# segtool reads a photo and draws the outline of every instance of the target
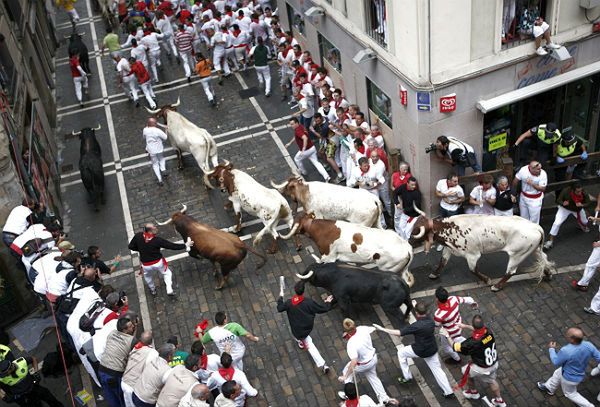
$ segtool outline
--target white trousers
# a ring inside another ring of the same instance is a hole
[[[552,226],[549,234],[555,237],[557,236],[561,226],[564,222],[569,216],[574,216],[579,224],[583,225],[587,225],[587,218],[584,208],[577,212],[573,211],[567,209],[562,206],[558,206],[558,209]]]
[[[255,69],[257,74],[258,80],[260,85],[265,84],[265,94],[269,94],[271,91],[271,79],[270,68],[267,64],[267,66],[255,66]]]
[[[339,164],[341,164],[342,173],[346,179],[349,179],[351,175],[350,170],[351,172],[352,167],[348,168],[347,163],[349,155],[348,149],[340,145],[339,152]]]
[[[323,166],[318,160],[314,144],[312,147],[304,151],[298,151],[294,157],[294,160],[299,169],[301,174],[306,175],[306,170],[303,163],[303,160],[308,159],[313,165],[325,180],[329,179],[329,175]]]
[[[160,47],[159,49],[152,51],[148,51],[149,57],[149,63],[151,70],[153,78],[156,82],[158,82],[158,78],[157,67],[161,66],[160,55]]]
[[[79,102],[82,102],[82,88],[88,89],[88,80],[87,76],[81,76],[79,77],[73,77],[73,79],[75,90],[76,97]]]
[[[149,287],[152,291],[156,289],[153,279],[153,272],[159,272],[162,274],[166,287],[167,294],[173,294],[172,283],[172,273],[167,264],[164,258],[156,263],[148,266],[142,265],[142,267],[144,278]]]
[[[162,178],[161,171],[166,171],[165,160],[163,153],[162,152],[160,153],[154,154],[150,154],[151,164],[152,162],[152,168],[159,182],[162,182]]]
[[[139,97],[138,96],[138,90],[137,81],[132,75],[131,77],[127,77],[123,78],[123,86],[122,84],[124,94],[129,98],[133,98],[134,101],[137,101]]]
[[[529,198],[521,194],[519,201],[520,216],[524,218],[529,220],[534,223],[539,224],[540,216],[543,200],[543,196],[536,198]]]
[[[600,267],[600,247],[596,247],[598,248],[594,248],[590,256],[587,261],[582,278],[578,282],[577,284],[583,286],[588,286],[595,273],[597,268]],[[600,310],[600,302],[597,308],[591,307],[596,310]]]
[[[232,62],[232,65],[235,70],[239,70],[239,66],[238,61],[236,57],[235,51],[236,50],[232,47],[225,49],[225,59]]]
[[[380,188],[366,189],[369,192],[379,199],[382,195],[380,191],[381,186]],[[387,229],[387,224],[386,224],[384,215],[382,210],[380,217],[380,223],[383,229]],[[389,205],[390,204],[389,199],[389,193],[388,196],[388,200],[387,204]]]
[[[169,56],[172,53],[176,58],[178,55],[177,48],[176,48],[173,35],[163,37],[161,44]]]
[[[183,64],[184,72],[185,70],[185,75],[187,78],[191,77],[194,67],[194,62],[193,57],[191,51],[187,51],[189,52],[180,52],[180,56]]]
[[[123,381],[121,381],[121,386],[124,396],[125,406],[128,407],[135,407],[135,405],[132,400],[133,388],[127,384]]]
[[[213,53],[213,64],[216,71],[221,71],[225,73],[225,75],[230,75],[230,70],[228,61],[227,61],[225,49],[215,49]]]
[[[212,102],[214,98],[214,92],[211,85],[211,78],[212,77],[208,76],[200,79],[200,82],[209,101],[210,102]]]
[[[322,357],[319,351],[314,344],[311,337],[308,336],[302,340],[294,338],[299,344],[303,344],[305,348],[308,352],[312,358],[317,367],[321,368],[325,365],[325,361]]]
[[[559,385],[560,385],[565,396],[575,404],[581,407],[593,407],[595,406],[591,403],[580,394],[578,393],[577,388],[578,383],[572,382],[565,379],[562,375],[562,367],[555,370],[553,375],[545,382],[545,386],[552,392],[555,393]]]
[[[446,336],[440,334],[439,336],[441,348],[441,354],[449,356],[456,361],[458,361],[461,359],[459,354],[453,350]],[[467,339],[462,336],[457,336],[459,337],[451,338],[454,341],[452,342],[461,343]]]
[[[497,216],[509,216],[507,217],[513,216],[513,210],[512,208],[508,210],[502,211],[495,208],[494,209],[494,215]]]
[[[394,216],[394,224],[395,230],[403,239],[408,240],[410,239],[415,222],[417,218],[411,218],[403,212],[401,208],[396,207],[396,210]]]
[[[139,85],[141,89],[145,96],[150,108],[154,109],[156,108],[156,104],[153,99],[155,98],[155,95],[152,88],[150,81],[148,81],[144,83]]]
[[[247,53],[247,49],[244,45],[244,47],[238,47],[234,48],[234,52],[235,58],[238,62],[243,60],[244,62],[244,70],[245,68],[248,60]]]
[[[377,363],[377,356],[375,355],[370,361],[363,365],[356,365],[354,369],[355,374],[363,374],[368,380],[380,403],[384,403],[388,401],[389,397],[386,392],[381,381],[377,375],[376,369]],[[346,375],[350,364],[349,361],[343,369],[343,375]],[[353,375],[349,375],[346,379],[345,383],[352,382],[353,380]]]
[[[598,290],[598,291],[592,299],[591,304],[591,309],[598,313],[600,313],[600,286]]]
[[[426,363],[434,376],[437,383],[445,395],[452,394],[453,392],[447,377],[442,369],[437,352],[433,355],[423,359]],[[408,359],[411,359],[419,357],[414,352],[410,345],[398,350],[398,356],[400,365],[404,378],[408,380],[413,378],[409,368]]]

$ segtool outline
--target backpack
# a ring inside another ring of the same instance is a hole
[[[79,325],[80,331],[89,332],[93,336],[95,332],[94,324],[99,315],[104,311],[106,307],[104,302],[102,300],[98,300],[91,304],[87,311],[80,317]]]

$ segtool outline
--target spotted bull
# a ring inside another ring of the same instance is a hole
[[[216,289],[221,289],[228,280],[230,272],[238,267],[238,265],[245,259],[248,250],[249,251],[260,257],[262,261],[256,268],[260,268],[265,264],[266,258],[252,248],[248,246],[235,235],[212,227],[197,221],[191,217],[185,214],[187,207],[183,204],[183,209],[173,214],[169,220],[157,223],[162,226],[172,223],[177,231],[182,237],[185,242],[189,236],[194,243],[189,253],[190,256],[200,259],[205,257],[212,263],[217,281],[217,285]]]
[[[399,272],[411,287],[414,281],[413,277],[408,268],[413,258],[412,248],[408,242],[398,236],[394,231],[371,228],[342,221],[316,219],[313,214],[302,213],[297,216],[292,229],[288,235],[282,235],[282,239],[288,239],[297,233],[303,233],[312,239],[317,246],[322,256],[319,261],[326,263],[332,263],[336,261],[351,262],[361,264],[375,264],[379,269],[384,271]]]
[[[490,215],[458,215],[442,219],[428,219],[424,213],[417,209],[421,215],[415,222],[413,237],[411,243],[418,244],[425,240],[426,253],[434,242],[444,246],[441,260],[437,268],[429,277],[434,279],[438,277],[452,255],[465,258],[471,271],[484,281],[489,284],[490,278],[477,270],[477,263],[482,254],[493,253],[502,251],[507,253],[509,257],[506,273],[500,281],[491,287],[492,291],[499,291],[516,272],[518,267],[528,256],[533,255],[535,262],[526,272],[538,273],[540,280],[544,277],[550,279],[554,269],[554,264],[550,262],[543,251],[544,233],[542,227],[523,218],[515,216],[502,218]]]
[[[98,211],[100,203],[104,204],[104,177],[102,155],[100,146],[95,136],[95,132],[101,130],[101,125],[95,128],[83,128],[78,132],[72,131],[72,136],[79,136],[80,142],[80,150],[79,169],[81,178],[88,195],[88,203],[93,204],[95,211]]]
[[[392,275],[388,272],[371,269],[367,269],[336,263],[316,263],[307,267],[301,274],[297,274],[297,277],[308,282],[314,286],[323,288],[333,295],[341,309],[344,317],[350,317],[352,303],[363,303],[380,304],[383,310],[400,320],[400,306],[405,303],[406,309],[403,318],[408,318],[412,305],[410,297],[410,288],[404,280],[398,276]]]

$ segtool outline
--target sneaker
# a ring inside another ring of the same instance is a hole
[[[594,311],[591,307],[584,307],[584,311],[587,313],[594,315],[600,316],[600,312],[598,312]]]
[[[325,183],[329,183],[331,181],[331,177],[327,177],[324,181]]]
[[[265,94],[265,98],[266,96],[267,98],[271,96],[271,93],[269,92]]]
[[[187,77],[188,84],[189,83],[193,82],[192,81],[191,75],[190,77]]]
[[[474,389],[468,389],[462,391],[464,397],[468,399],[471,399],[476,400],[480,398],[481,397],[478,391]]]
[[[587,225],[579,224],[578,222],[578,228],[582,230],[585,233],[589,233],[590,231],[589,227]]]
[[[595,369],[594,367],[590,373],[590,375],[594,377],[595,376],[596,376],[600,375],[600,366],[596,366]]]
[[[157,294],[157,293],[156,289],[151,289],[150,292],[152,296],[156,296]]]
[[[449,393],[451,394],[445,394],[442,396],[446,399],[455,399],[456,397],[454,393]]]
[[[553,241],[549,240],[544,243],[543,248],[545,250],[550,250],[553,246]]]
[[[549,390],[545,384],[546,383],[538,382],[537,381],[537,386],[540,391],[545,392],[549,395],[552,396],[555,394],[550,390]]]
[[[169,172],[165,170],[166,171],[162,171],[162,175],[163,177],[167,177],[169,176]]]
[[[140,105],[139,101],[136,101],[135,107],[138,108],[139,108]]]
[[[441,252],[443,250],[444,246],[442,245],[437,245],[436,250],[437,252]]]
[[[347,400],[347,397],[345,393],[346,392],[340,391],[339,390],[337,394],[339,398],[343,400]]]
[[[506,407],[506,404],[502,398],[495,398],[493,399],[492,400],[492,404],[496,407]]]
[[[571,282],[571,286],[576,290],[578,291],[587,292],[588,288],[588,286],[579,285],[577,280],[572,280]]]
[[[330,367],[326,365],[322,366],[321,368],[324,375],[328,375],[330,371]]]
[[[558,49],[562,47],[561,45],[553,43],[547,43],[546,46],[548,48],[554,49]]]
[[[537,47],[536,54],[540,56],[544,56],[548,54],[548,53],[543,47],[539,47],[538,49]]]
[[[403,384],[407,384],[411,383],[412,379],[407,379],[402,376],[401,377],[397,377],[399,378],[397,379],[399,383]]]
[[[163,187],[164,185],[165,184],[161,181],[158,181],[158,185],[159,187]]]

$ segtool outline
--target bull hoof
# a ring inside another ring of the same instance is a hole
[[[432,273],[427,276],[431,279],[435,279],[439,278],[439,274],[433,273]]]
[[[548,282],[553,280],[553,276],[549,271],[547,274],[546,272],[542,278],[542,280]]]
[[[298,251],[302,250],[303,246],[301,245],[297,245],[296,247],[296,251]]]
[[[492,285],[491,287],[491,291],[493,292],[497,292],[503,289],[501,288],[503,287],[499,287],[495,285]]]

